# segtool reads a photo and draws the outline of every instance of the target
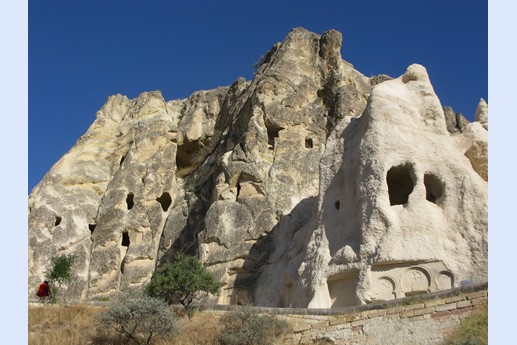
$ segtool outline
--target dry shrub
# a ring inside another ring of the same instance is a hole
[[[220,344],[225,345],[272,345],[282,336],[290,331],[289,325],[286,320],[281,320],[273,315],[267,315],[259,314],[247,307],[239,311],[235,311],[225,315],[221,319],[221,323],[223,327],[217,338]]]
[[[177,322],[179,323],[180,333],[173,338],[156,341],[156,345],[217,345],[218,343],[216,340],[220,330],[219,323],[219,317],[209,314],[198,312],[190,320],[186,317]]]
[[[153,339],[170,337],[177,332],[176,320],[176,316],[169,306],[164,300],[144,295],[139,295],[126,298],[123,297],[118,299],[106,310],[101,313],[95,314],[94,317],[100,330],[105,330],[104,334],[109,335],[113,330],[120,335],[114,339],[118,342],[119,337],[124,337],[128,343],[143,344],[152,344]]]

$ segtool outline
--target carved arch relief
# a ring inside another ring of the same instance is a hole
[[[430,286],[430,276],[428,272],[424,268],[420,267],[411,267],[402,275],[401,280],[401,287],[402,291],[406,296],[416,294],[429,292]]]
[[[405,297],[413,295],[432,292],[449,289],[454,287],[454,275],[445,266],[442,261],[435,261],[433,262],[411,262],[392,264],[377,264],[372,267],[372,301],[382,301]]]
[[[376,286],[378,287],[376,291],[377,293],[377,299],[384,300],[391,300],[396,298],[395,290],[396,286],[395,281],[393,278],[387,276],[383,276],[378,279]]]
[[[435,277],[436,287],[440,290],[445,290],[450,289],[454,287],[454,278],[451,272],[447,271],[442,271]]]

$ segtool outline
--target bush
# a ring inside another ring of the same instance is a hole
[[[488,345],[488,311],[486,307],[477,310],[463,320],[457,331],[444,343],[448,345]]]
[[[289,327],[286,321],[277,319],[276,317],[267,315],[260,315],[252,311],[246,307],[243,311],[233,312],[222,317],[221,322],[223,329],[218,337],[218,341],[223,345],[271,345],[275,339],[289,331]]]
[[[71,269],[77,257],[73,254],[69,254],[67,255],[54,256],[50,258],[51,264],[51,268],[44,273],[46,280],[50,281],[51,290],[52,294],[51,295],[52,301],[55,302],[59,293],[61,289],[62,284],[70,282],[72,278],[72,274]]]
[[[152,276],[150,283],[146,288],[146,292],[149,296],[164,299],[168,304],[181,303],[191,318],[191,306],[195,293],[199,291],[215,294],[219,292],[220,286],[197,258],[191,256],[177,255],[173,263],[167,263],[159,267]]]
[[[147,296],[138,296],[117,300],[107,311],[94,315],[99,324],[100,334],[105,338],[107,335],[106,331],[110,329],[121,335],[125,336],[129,341],[138,344],[150,344],[153,338],[169,335],[177,331],[176,324],[176,316],[166,302],[160,299]]]

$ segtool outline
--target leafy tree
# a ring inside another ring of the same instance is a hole
[[[69,254],[67,255],[54,256],[50,258],[51,264],[51,268],[44,273],[46,278],[50,283],[52,291],[52,297],[53,301],[55,301],[59,292],[61,289],[62,284],[70,282],[72,277],[72,267],[77,257],[73,254]]]
[[[94,317],[98,322],[101,329],[108,328],[125,337],[131,342],[139,345],[144,344],[150,344],[153,339],[169,335],[177,331],[176,320],[176,316],[167,303],[161,299],[142,295],[116,300],[108,310],[94,315]],[[104,342],[110,342],[110,339],[104,339]]]
[[[147,294],[152,297],[156,297],[164,299],[167,303],[172,304],[179,302],[182,304],[190,319],[192,310],[191,307],[195,293],[201,291],[213,294],[219,293],[220,285],[206,269],[196,257],[190,256],[186,256],[181,254],[176,256],[172,263],[167,263],[159,267],[152,276],[150,283],[146,288]]]

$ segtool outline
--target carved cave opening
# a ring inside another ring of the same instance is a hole
[[[411,170],[411,166],[407,164],[393,167],[388,171],[386,179],[387,180],[389,197],[390,201],[390,205],[402,205],[407,203],[409,196],[413,190],[415,184],[412,177]]]
[[[284,128],[272,125],[271,123],[266,122],[266,126],[268,138],[268,149],[273,150],[275,146],[275,138],[279,138],[279,132],[284,129]]]
[[[338,211],[340,208],[340,200],[337,200],[335,203],[335,207]]]
[[[133,193],[129,193],[127,196],[126,201],[127,205],[127,209],[130,210],[133,208],[134,204],[134,195]]]
[[[130,240],[129,235],[127,231],[124,231],[122,234],[122,240],[121,245],[125,247],[129,247],[130,243]]]
[[[444,191],[444,187],[442,182],[435,175],[429,174],[425,174],[424,177],[424,183],[426,190],[426,200],[436,204],[441,197],[442,197]]]
[[[336,277],[329,277],[327,282],[329,293],[332,303],[330,308],[340,308],[354,306],[360,304],[356,291],[359,280],[359,274],[356,270],[352,272],[349,272]]]
[[[305,141],[305,148],[310,149],[314,148],[313,147],[313,139],[311,138],[306,138]]]
[[[56,226],[60,225],[61,221],[62,221],[62,217],[57,216],[55,217],[55,221],[54,225]]]
[[[182,144],[177,146],[176,156],[177,176],[183,177],[187,175],[196,168],[196,166],[200,163],[199,159],[200,159],[199,155],[201,150],[205,145],[204,143],[198,140],[191,141],[185,140]]]
[[[160,204],[162,208],[163,211],[166,212],[170,206],[172,202],[172,200],[170,195],[168,192],[164,192],[160,197],[156,199]]]
[[[92,235],[95,229],[96,225],[97,224],[89,224],[88,227],[90,231],[90,232]]]

